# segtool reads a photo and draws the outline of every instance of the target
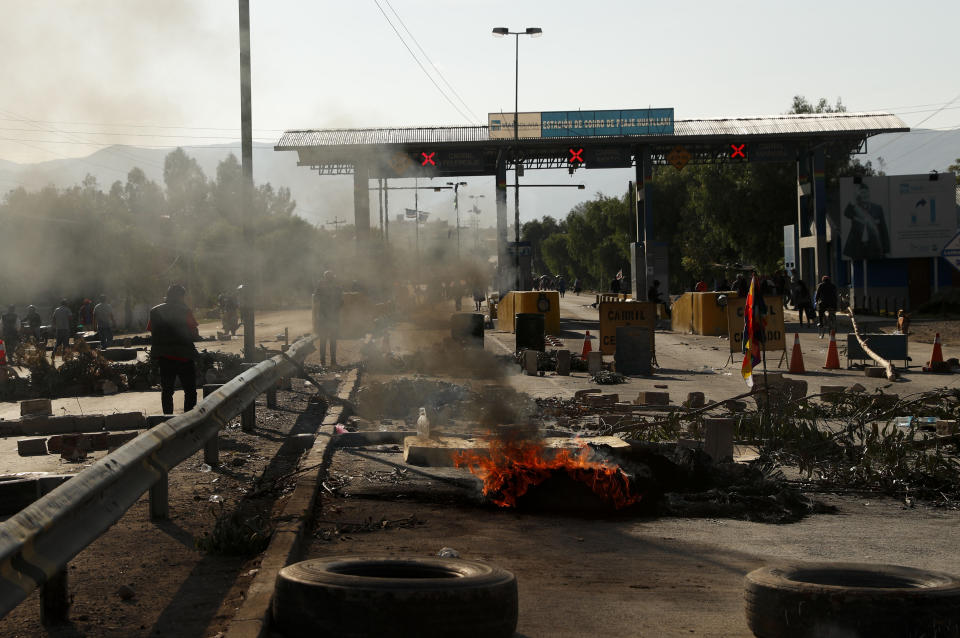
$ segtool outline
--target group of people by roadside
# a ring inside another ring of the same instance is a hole
[[[17,351],[20,345],[30,343],[45,349],[48,338],[54,338],[55,342],[52,357],[59,351],[65,355],[71,337],[75,332],[95,331],[102,347],[109,347],[113,341],[116,322],[112,306],[108,301],[106,295],[99,295],[97,303],[85,298],[80,304],[75,316],[66,298],[62,298],[51,314],[49,324],[44,327],[42,318],[35,305],[29,305],[22,320],[15,305],[8,306],[7,311],[0,316],[1,332],[7,354],[12,359],[18,356]]]

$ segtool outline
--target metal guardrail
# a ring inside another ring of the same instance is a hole
[[[71,559],[95,540],[120,518],[146,491],[161,485],[163,489],[157,491],[165,496],[167,472],[198,451],[229,422],[282,377],[296,374],[296,365],[277,355],[240,374],[204,400],[192,410],[152,428],[92,465],[59,487],[0,524],[0,617],[5,616],[34,590],[60,573]],[[293,343],[286,354],[300,361],[314,350],[312,336]]]

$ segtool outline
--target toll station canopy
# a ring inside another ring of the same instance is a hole
[[[869,136],[910,130],[899,117],[885,112],[778,115],[766,117],[676,120],[669,134],[621,135],[586,135],[556,138],[491,136],[491,126],[286,130],[275,146],[275,151],[297,151],[300,165],[316,169],[321,175],[352,174],[359,165],[369,178],[440,177],[495,175],[504,168],[520,163],[526,168],[624,168],[636,165],[641,154],[645,163],[682,165],[702,163],[759,161],[794,162],[802,151],[824,146],[848,153],[864,153]]]

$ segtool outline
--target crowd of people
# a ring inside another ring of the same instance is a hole
[[[568,285],[563,275],[542,274],[533,276],[533,290],[538,291],[549,291],[554,290],[559,292],[561,298],[565,296]],[[581,282],[579,278],[575,278],[571,288],[574,294],[580,294],[582,287]]]
[[[71,336],[76,332],[95,331],[102,347],[109,347],[113,342],[116,321],[112,307],[105,295],[99,295],[97,303],[87,298],[82,299],[75,315],[66,298],[62,298],[51,314],[49,323],[44,325],[42,317],[34,305],[29,305],[26,310],[26,314],[21,318],[15,305],[9,305],[6,312],[0,315],[1,333],[7,355],[11,359],[16,358],[19,345],[31,343],[38,347],[45,347],[48,339],[52,337],[55,341],[52,357],[56,357],[57,352],[65,354]]]

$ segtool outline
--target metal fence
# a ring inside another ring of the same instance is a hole
[[[40,585],[61,579],[68,562],[114,524],[148,489],[151,493],[151,514],[158,518],[166,516],[167,472],[201,449],[261,394],[273,388],[280,378],[296,374],[296,365],[279,355],[260,363],[231,380],[189,412],[171,419],[145,432],[0,524],[0,617],[4,616]],[[293,344],[286,354],[301,362],[314,348],[312,338],[304,338]]]

